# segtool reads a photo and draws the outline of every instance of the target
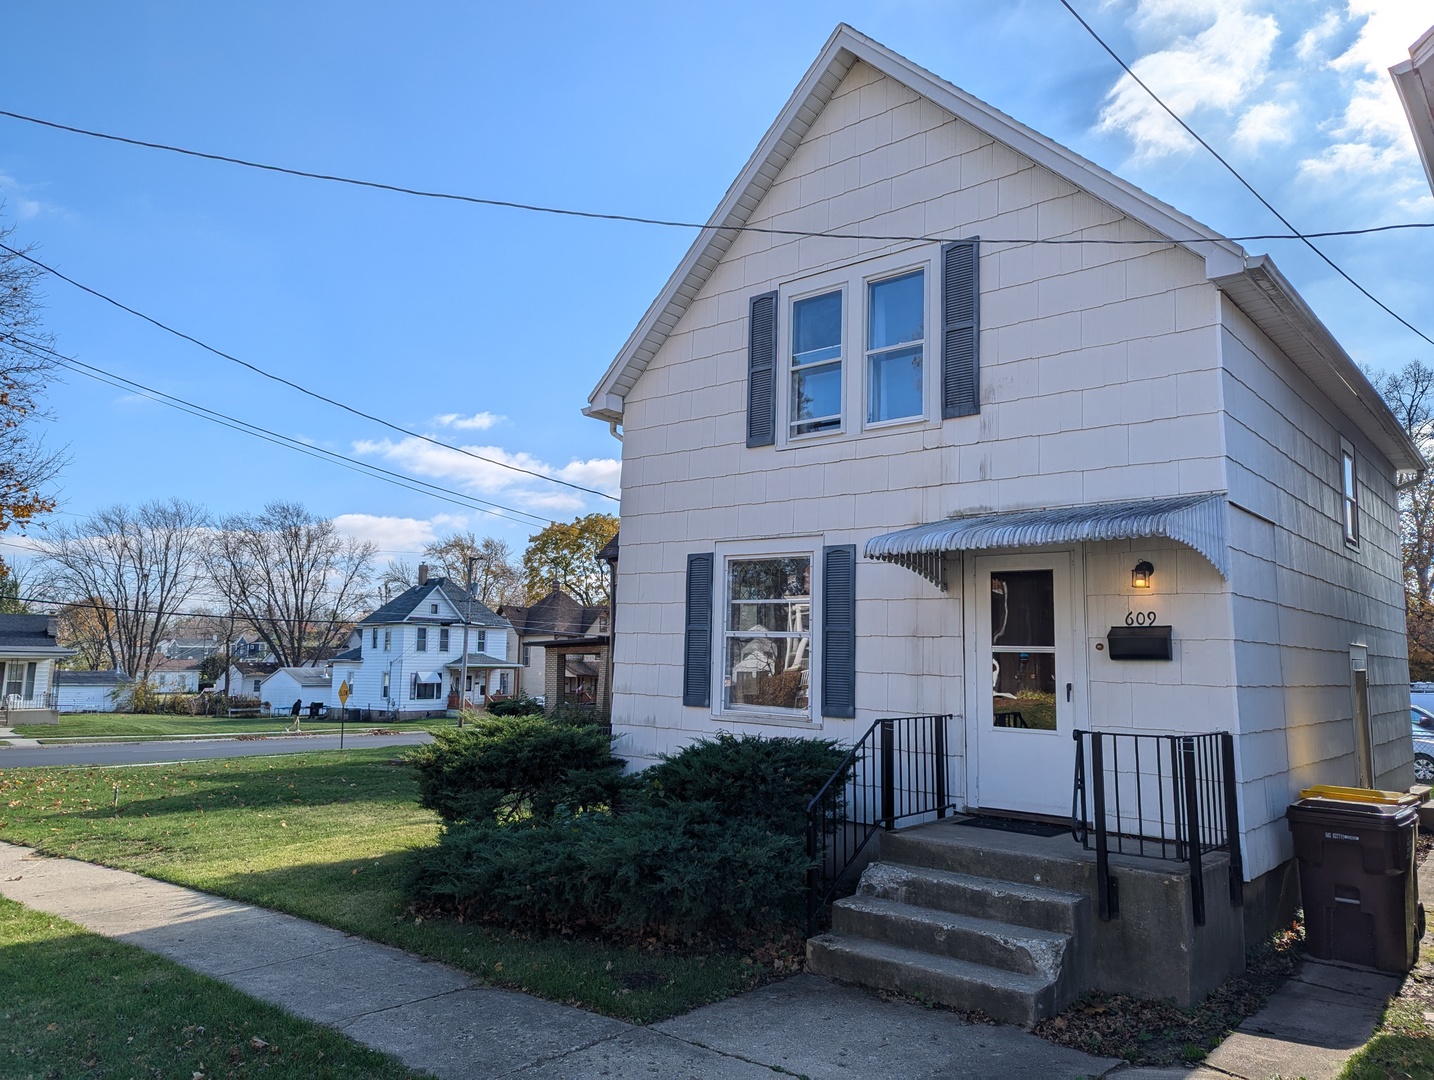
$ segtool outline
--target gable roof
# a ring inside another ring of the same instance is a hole
[[[938,77],[845,24],[839,24],[655,300],[590,395],[586,416],[621,424],[626,397],[710,277],[751,216],[854,64],[859,60],[1163,237],[1205,258],[1208,278],[1253,320],[1352,419],[1397,469],[1424,472],[1423,457],[1363,373],[1265,256],[1252,263],[1245,250],[1194,219]]]
[[[326,669],[307,666],[301,667],[280,667],[269,675],[265,681],[279,674],[286,675],[302,686],[329,686],[332,678]]]
[[[60,646],[51,631],[52,627],[51,617],[46,615],[16,614],[0,615],[0,650],[23,650],[24,655],[43,655],[61,657],[75,655],[76,650]]]
[[[412,586],[361,620],[359,626],[403,623],[419,611],[421,605],[428,603],[431,595],[438,593],[461,614],[467,608],[469,625],[507,629],[509,624],[480,601],[466,596],[462,588],[447,578],[430,578],[426,584]]]
[[[544,634],[551,635],[583,635],[607,616],[607,607],[602,605],[592,606],[581,605],[562,590],[554,590],[532,606],[504,605],[501,610],[519,636]]]

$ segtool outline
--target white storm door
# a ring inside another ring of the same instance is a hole
[[[1077,698],[1071,560],[1067,552],[1042,555],[975,557],[968,580],[968,665],[967,692],[968,802],[975,807],[1066,818],[1070,812],[1074,754],[1072,735]]]

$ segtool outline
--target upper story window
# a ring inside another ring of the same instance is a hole
[[[795,301],[792,308],[790,411],[790,434],[798,436],[839,429],[842,422],[842,377],[843,291],[836,290]]]
[[[385,628],[384,633],[384,642],[383,647],[384,651],[391,651],[392,631]]]
[[[439,637],[438,650],[442,653],[448,653],[450,646],[450,631],[447,627],[439,629]]]
[[[438,603],[431,603],[429,606],[430,614],[438,614]]]
[[[1343,531],[1345,543],[1354,547],[1359,541],[1359,508],[1355,453],[1351,444],[1341,438],[1341,463],[1340,467],[1342,496]]]
[[[372,631],[371,647],[376,650],[378,647],[378,634],[379,632],[377,628],[373,628]]]
[[[924,416],[924,380],[925,272],[919,270],[898,277],[870,283],[868,287],[867,378],[867,425]]]
[[[416,633],[416,644],[415,648],[417,652],[427,652],[427,627],[418,627]]]

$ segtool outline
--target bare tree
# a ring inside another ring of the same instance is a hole
[[[380,599],[384,604],[416,583],[416,577],[413,567],[405,560],[390,560],[379,580],[378,589]]]
[[[376,550],[373,544],[342,535],[331,520],[318,517],[298,503],[272,502],[258,513],[225,517],[206,548],[204,561],[214,585],[237,617],[253,626],[281,666],[296,666],[327,657],[342,642],[368,602],[373,559]]]
[[[1411,678],[1434,679],[1434,473],[1426,473],[1423,479],[1399,491],[1400,528],[1407,613],[1406,617]],[[1368,377],[1428,461],[1434,448],[1434,367],[1414,359],[1397,372],[1378,373],[1365,369]]]
[[[49,590],[72,608],[87,608],[94,623],[90,636],[102,638],[109,662],[139,680],[147,679],[156,659],[157,644],[199,587],[199,555],[206,529],[207,511],[195,504],[175,498],[165,501],[153,501],[134,508],[117,505],[99,511],[75,526],[58,526],[36,544],[41,572]]]
[[[424,557],[438,564],[438,572],[460,585],[466,583],[469,557],[473,559],[474,596],[487,606],[495,609],[500,605],[521,600],[523,592],[521,570],[514,562],[512,549],[506,542],[490,537],[479,539],[471,532],[453,534],[425,546]]]

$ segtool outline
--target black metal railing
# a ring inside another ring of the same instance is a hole
[[[1189,866],[1194,924],[1204,926],[1206,913],[1201,857],[1216,850],[1228,850],[1230,903],[1235,907],[1243,904],[1243,869],[1240,844],[1233,738],[1228,732],[1188,735],[1099,732],[1075,730],[1076,752],[1071,822],[1073,838],[1096,853],[1098,913],[1103,920],[1118,915],[1118,892],[1108,867],[1111,852],[1187,862]]]
[[[950,714],[876,720],[865,732],[807,807],[808,899],[808,933],[814,932],[817,919],[874,834],[914,819],[940,818],[955,806],[950,795]]]

